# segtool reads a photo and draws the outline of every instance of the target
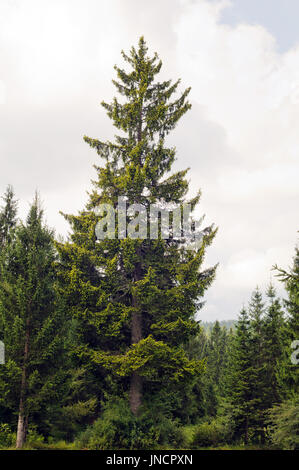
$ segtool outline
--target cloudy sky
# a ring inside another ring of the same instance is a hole
[[[39,190],[43,200],[48,224],[65,236],[68,228],[59,211],[72,213],[84,207],[94,172],[92,166],[99,157],[81,140],[84,134],[105,140],[115,135],[110,121],[99,104],[102,99],[109,101],[115,93],[111,81],[114,63],[122,64],[120,49],[128,50],[143,34],[152,52],[157,51],[164,63],[161,78],[182,78],[182,87],[191,86],[192,109],[181,121],[169,140],[178,149],[176,168],[190,167],[190,186],[193,193],[200,187],[203,193],[200,211],[206,214],[206,221],[215,223],[219,228],[217,238],[207,254],[207,266],[219,262],[217,279],[206,297],[207,302],[199,317],[206,320],[235,318],[257,284],[264,290],[270,280],[272,264],[277,263],[283,267],[290,265],[297,240],[298,221],[299,83],[299,0],[95,0],[0,0],[0,193],[4,192],[8,183],[13,185],[19,201],[20,215],[26,214],[35,189]],[[271,274],[280,292],[284,292]]]

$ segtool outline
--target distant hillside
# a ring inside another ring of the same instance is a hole
[[[226,327],[227,330],[231,329],[230,328],[234,329],[237,321],[235,320],[221,320],[223,321],[219,321],[221,327]],[[215,323],[215,321],[213,322],[201,322],[201,324],[206,331],[206,332],[210,332],[212,328]]]

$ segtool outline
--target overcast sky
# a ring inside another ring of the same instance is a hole
[[[143,34],[152,52],[157,51],[163,61],[161,79],[182,77],[182,87],[191,86],[192,109],[181,121],[169,140],[177,149],[176,168],[191,167],[189,175],[191,192],[201,188],[203,193],[200,214],[205,213],[207,222],[214,222],[219,228],[218,234],[206,257],[207,266],[219,262],[217,278],[206,297],[207,302],[199,317],[206,320],[235,318],[257,284],[264,290],[270,280],[272,265],[276,263],[285,268],[291,264],[298,231],[299,73],[299,4],[298,0],[102,0],[0,0],[0,194],[4,192],[8,183],[12,184],[18,197],[21,215],[26,214],[35,189],[39,190],[43,201],[48,224],[61,234],[67,234],[68,226],[58,211],[73,213],[83,208],[94,172],[92,165],[99,162],[96,154],[82,139],[83,134],[104,140],[112,138],[115,132],[104,110],[99,104],[101,100],[109,101],[115,93],[110,80],[114,77],[113,64],[122,64],[120,49],[128,50]],[[281,286],[272,278],[282,294]]]

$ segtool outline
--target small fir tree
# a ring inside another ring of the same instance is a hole
[[[6,363],[0,368],[0,387],[4,393],[0,401],[0,407],[5,416],[18,410],[18,418],[16,447],[20,448],[24,445],[30,419],[34,417],[35,421],[50,407],[52,402],[59,402],[59,394],[64,383],[66,372],[60,367],[63,361],[64,343],[64,310],[56,298],[54,261],[56,256],[53,241],[53,233],[42,223],[42,212],[37,195],[30,209],[25,225],[21,223],[16,227],[14,240],[6,247],[5,254],[1,257],[0,308],[0,334],[3,339],[6,350]]]

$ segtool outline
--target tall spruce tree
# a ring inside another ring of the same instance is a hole
[[[102,203],[108,203],[114,206],[118,217],[118,197],[125,197],[127,205],[135,203],[142,204],[149,212],[149,205],[172,203],[179,205],[186,201],[188,186],[185,169],[169,175],[175,156],[175,149],[166,146],[165,138],[191,106],[187,100],[190,89],[186,89],[182,94],[176,95],[180,81],[155,81],[156,76],[160,71],[162,64],[157,55],[149,57],[144,39],[140,38],[138,48],[132,47],[129,55],[121,53],[130,70],[115,66],[118,79],[112,81],[123,100],[114,99],[112,104],[101,102],[114,125],[121,133],[113,142],[84,137],[85,141],[93,148],[105,162],[104,166],[96,166],[97,178],[85,209],[77,215],[64,215],[73,228],[69,242],[57,244],[61,259],[60,275],[71,311],[80,323],[81,347],[76,349],[81,360],[97,371],[99,381],[98,386],[104,390],[108,379],[110,390],[115,383],[120,388],[114,388],[114,393],[128,393],[131,412],[137,415],[142,402],[168,388],[170,383],[182,384],[200,373],[203,368],[203,361],[188,358],[182,346],[200,330],[194,316],[201,304],[200,299],[213,280],[216,267],[200,271],[206,249],[213,239],[216,231],[212,226],[205,228],[202,246],[196,250],[187,250],[182,240],[176,240],[170,235],[167,239],[163,239],[160,232],[157,240],[119,237],[117,217],[115,239],[96,240],[95,227],[100,218],[94,211]],[[193,209],[200,199],[199,194],[189,202]]]
[[[55,295],[55,273],[54,262],[56,258],[53,241],[53,232],[43,225],[42,212],[37,195],[28,214],[26,223],[21,223],[16,227],[14,239],[7,247],[1,258],[0,305],[0,335],[5,345],[6,351],[6,363],[0,368],[0,387],[3,392],[0,402],[0,413],[13,422],[13,417],[17,411],[18,418],[16,447],[21,448],[26,440],[27,429],[31,419],[37,422],[40,415],[44,414],[53,402],[59,402],[59,390],[63,387],[65,374],[59,366],[63,360],[64,340],[64,312]]]

